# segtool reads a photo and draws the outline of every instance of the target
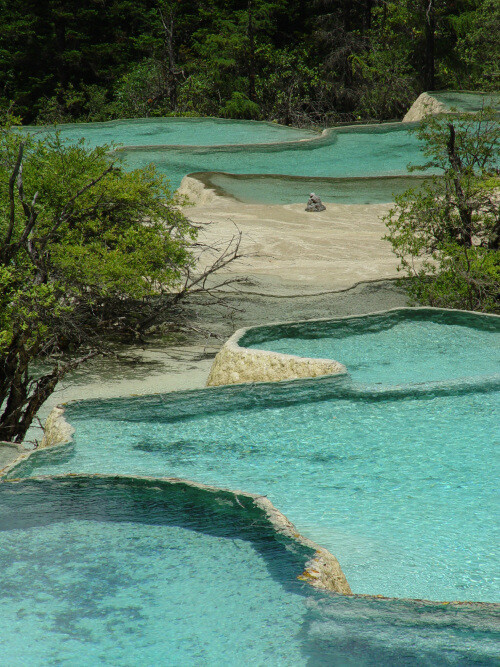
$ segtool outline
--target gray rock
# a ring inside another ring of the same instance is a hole
[[[323,204],[319,196],[314,193],[310,193],[310,196],[306,206],[306,211],[311,212],[316,212],[326,210],[326,208]]]

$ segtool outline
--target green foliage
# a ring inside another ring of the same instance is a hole
[[[395,58],[394,53],[382,48],[377,48],[372,50],[364,56],[353,56],[351,60],[354,71],[360,74],[362,81],[359,85],[359,99],[355,113],[360,118],[367,118],[376,119],[381,117],[389,119],[401,117],[406,112],[413,102],[416,88],[415,78],[408,64],[402,59]]]
[[[307,53],[302,49],[289,50],[285,49],[278,50],[268,45],[258,49],[258,56],[264,63],[262,76],[258,78],[257,87],[258,94],[265,117],[275,120],[281,123],[298,125],[305,124],[311,120],[320,120],[314,115],[316,110],[313,101],[318,90],[322,86],[328,88],[328,84],[321,83],[318,69],[307,65]]]
[[[257,119],[261,113],[258,105],[250,100],[245,94],[237,92],[233,92],[230,100],[226,101],[225,105],[221,108],[221,114],[223,117],[235,119]]]
[[[500,59],[500,41],[498,37],[500,33],[500,4],[495,0],[482,0],[475,9],[453,17],[453,27],[458,37],[455,49],[458,58],[462,66],[462,81],[458,83],[465,87],[476,87],[484,91],[498,90],[500,71],[499,67]]]
[[[469,247],[451,243],[442,247],[439,257],[439,265],[429,264],[418,273],[413,274],[418,278],[406,284],[409,294],[417,303],[426,304],[438,307],[474,310],[486,312],[498,312],[500,276],[500,252],[478,247]]]
[[[166,115],[171,110],[166,95],[166,80],[163,64],[154,58],[149,58],[135,65],[125,74],[119,80],[114,89],[115,102],[113,108],[117,116],[126,118],[135,117],[145,117]]]
[[[196,234],[194,229],[175,206],[166,181],[152,167],[125,173],[118,164],[110,165],[107,146],[89,150],[82,141],[76,145],[66,145],[57,137],[42,142],[30,136],[25,142],[22,176],[23,184],[23,201],[19,194],[14,201],[15,224],[7,244],[10,217],[9,180],[22,138],[13,132],[2,136],[0,171],[0,236],[4,258],[4,282],[10,275],[10,281],[4,288],[3,294],[10,293],[3,303],[13,312],[10,328],[14,330],[23,323],[15,303],[23,303],[34,318],[39,290],[45,291],[50,285],[52,298],[57,295],[59,305],[75,313],[82,307],[96,310],[82,334],[90,336],[92,327],[103,326],[99,313],[102,309],[119,308],[119,302],[127,298],[148,299],[176,286],[181,278],[181,269],[191,264],[190,243]],[[36,195],[34,208],[36,223],[28,237],[34,252],[31,257],[22,241],[26,228],[26,208]],[[51,345],[57,345],[54,335],[58,325],[52,317]],[[32,285],[33,293],[27,300],[26,288]]]
[[[6,127],[0,136],[0,406],[5,410],[0,417],[0,439],[22,438],[38,408],[52,391],[57,381],[71,365],[56,364],[50,374],[34,381],[30,369],[32,363],[51,355],[82,350],[86,353],[101,349],[108,338],[140,335],[153,313],[166,313],[185,283],[186,274],[193,266],[192,244],[196,237],[196,230],[181,213],[163,177],[151,167],[124,173],[117,162],[111,163],[108,146],[88,150],[83,141],[74,146],[63,143],[59,137],[40,142],[35,136],[22,136],[14,129]]]
[[[117,117],[191,113],[216,116],[227,106],[231,114],[233,93],[244,95],[259,108],[259,117],[301,123],[332,120],[389,119],[400,116],[423,89],[493,90],[498,84],[500,9],[497,0],[401,0],[369,0],[352,3],[336,0],[306,3],[302,0],[207,0],[201,4],[182,0],[94,0],[82,3],[78,0],[0,0],[0,108],[13,102],[24,123],[102,120]],[[247,106],[247,117],[256,117],[255,106]]]
[[[410,279],[406,284],[411,295],[421,303],[438,306],[462,308],[494,312],[498,310],[500,294],[500,204],[499,195],[500,181],[497,171],[500,136],[500,129],[493,111],[487,109],[478,114],[457,114],[437,118],[430,117],[414,130],[425,144],[424,153],[428,159],[427,164],[412,168],[439,170],[440,174],[435,176],[418,192],[410,189],[396,199],[396,207],[384,218],[388,229],[387,237],[400,261],[400,267]]]

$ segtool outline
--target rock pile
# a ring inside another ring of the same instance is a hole
[[[326,208],[323,204],[319,196],[314,193],[310,193],[309,199],[306,206],[306,211],[311,212],[317,212],[326,210]]]

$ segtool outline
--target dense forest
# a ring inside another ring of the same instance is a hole
[[[297,125],[399,118],[422,90],[442,89],[490,90],[498,86],[498,35],[500,31],[500,4],[495,0],[247,0],[15,0],[0,0],[0,108],[10,108],[24,123],[104,120],[112,118],[163,115],[212,115],[233,118],[266,119]]]

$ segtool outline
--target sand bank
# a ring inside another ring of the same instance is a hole
[[[228,268],[228,274],[242,276],[249,276],[257,280],[275,278],[283,295],[295,293],[298,282],[302,292],[347,288],[360,281],[396,277],[397,260],[391,251],[390,244],[382,239],[387,230],[380,218],[390,210],[391,204],[362,205],[328,204],[326,211],[311,213],[304,211],[309,192],[304,192],[304,203],[275,205],[242,204],[231,199],[219,197],[192,183],[195,179],[186,176],[179,191],[190,196],[195,206],[186,207],[185,213],[193,221],[204,225],[200,238],[211,244],[231,237],[239,230],[243,233],[242,251],[248,256]]]

